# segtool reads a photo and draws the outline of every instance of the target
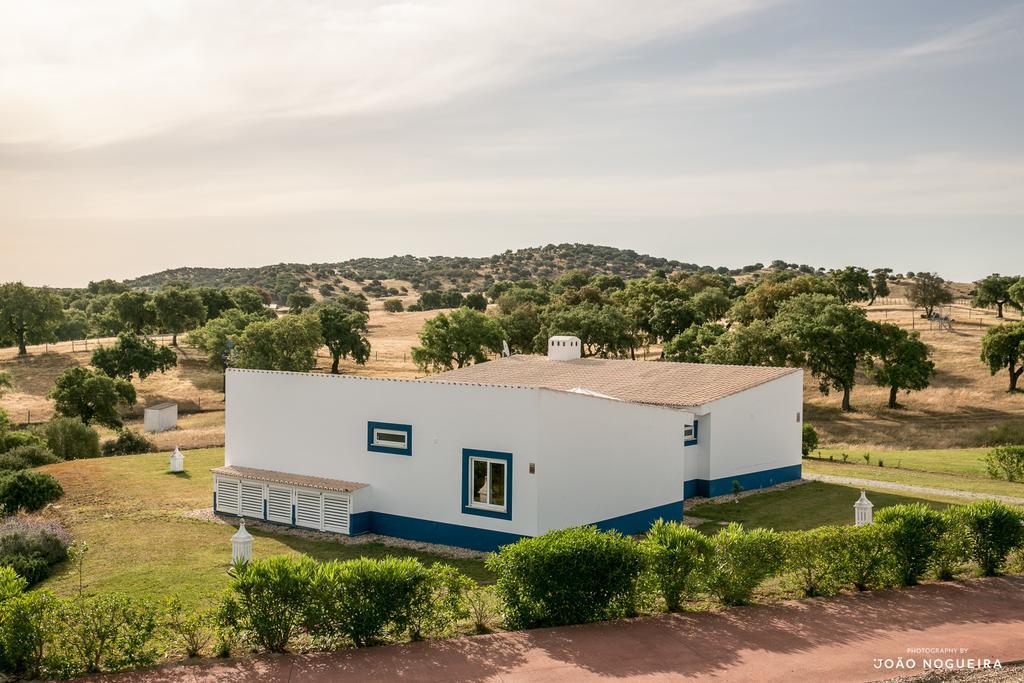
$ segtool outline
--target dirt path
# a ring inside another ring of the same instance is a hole
[[[936,495],[974,500],[994,499],[1012,505],[1024,506],[1024,498],[1009,496],[963,491],[952,489],[919,486],[883,481],[804,472],[802,476],[804,480],[810,480],[833,484],[901,491],[905,492]]]
[[[940,658],[999,659],[1003,663],[1024,659],[1024,575],[943,584],[733,609],[716,613],[688,613],[617,622],[433,641],[315,655],[280,656],[166,669],[103,678],[112,681],[340,681],[567,681],[609,679],[647,680],[812,681],[874,681],[924,673],[922,659],[941,657],[918,649],[953,648],[955,653]],[[913,668],[876,668],[875,661],[900,658],[916,660]]]

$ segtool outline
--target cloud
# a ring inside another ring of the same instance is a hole
[[[633,103],[645,101],[665,102],[671,99],[696,100],[750,97],[830,86],[946,59],[977,59],[985,48],[1018,44],[1024,13],[1019,6],[919,41],[893,48],[838,51],[808,50],[792,52],[783,58],[770,57],[749,61],[722,64],[686,75],[676,75],[621,84],[617,89],[620,96]]]
[[[204,122],[231,123],[265,118],[363,114],[420,107],[609,57],[608,53],[667,34],[693,31],[762,6],[758,0],[648,0],[639,12],[634,2],[574,0],[465,0],[410,2],[346,2],[222,0],[95,0],[44,0],[28,3],[0,0],[0,144],[39,142],[68,146],[89,146]]]

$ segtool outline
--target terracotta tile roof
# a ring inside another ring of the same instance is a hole
[[[467,383],[544,388],[562,391],[582,390],[586,393],[594,393],[629,402],[674,407],[693,407],[702,405],[799,371],[795,368],[719,365],[589,358],[566,361],[553,361],[542,355],[514,355],[509,357],[465,367],[425,378],[420,381],[450,383]]]
[[[258,481],[347,493],[369,486],[367,484],[351,482],[341,480],[292,474],[253,468],[233,466],[223,466],[210,469],[214,474]]]

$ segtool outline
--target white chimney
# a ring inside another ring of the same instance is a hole
[[[558,361],[575,360],[581,358],[581,342],[579,338],[574,336],[553,336],[549,338],[548,347],[548,359]]]

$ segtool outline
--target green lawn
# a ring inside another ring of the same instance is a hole
[[[853,458],[848,462],[808,459],[803,460],[803,473],[823,474],[879,481],[992,495],[1009,496],[1024,499],[1024,483],[993,479],[986,474],[974,474],[968,473],[956,474],[943,471],[927,471],[916,468],[912,469],[906,466],[906,460],[898,467],[899,458],[891,459],[887,455],[883,459],[885,466],[879,468],[877,464],[865,465],[862,458],[859,464],[854,464]],[[872,457],[873,464],[878,462]]]
[[[59,515],[74,537],[90,544],[85,566],[85,589],[93,592],[122,591],[138,596],[156,598],[176,594],[187,604],[209,604],[228,583],[227,571],[230,558],[230,538],[235,530],[232,526],[182,516],[187,511],[211,507],[212,476],[208,469],[224,463],[222,448],[186,452],[186,475],[167,474],[167,453],[66,462],[44,468],[61,481],[66,494],[57,504]],[[377,544],[345,544],[330,540],[310,540],[286,534],[254,531],[254,557],[303,553],[320,560],[397,555],[450,563],[478,581],[487,582],[493,579],[480,560],[453,560]],[[65,565],[43,585],[62,595],[77,591],[77,576]]]
[[[859,488],[815,482],[811,482],[783,490],[743,497],[737,502],[699,505],[687,511],[686,515],[711,520],[699,527],[701,531],[712,533],[723,526],[720,522],[739,522],[748,527],[772,528],[781,531],[807,529],[830,524],[852,524],[854,520],[854,505],[860,494]],[[904,503],[923,502],[937,508],[947,507],[946,502],[937,499],[898,495],[876,491],[869,491],[868,496],[874,506],[875,511],[883,507]]]
[[[844,452],[848,457],[848,463],[865,464],[863,456],[869,454],[871,466],[876,466],[880,458],[887,467],[919,470],[929,472],[965,475],[988,478],[985,463],[985,456],[992,449],[986,448],[975,448],[932,450],[877,451],[860,449],[842,448],[823,448],[816,452],[815,456],[826,460],[831,456],[835,461],[842,462]]]

